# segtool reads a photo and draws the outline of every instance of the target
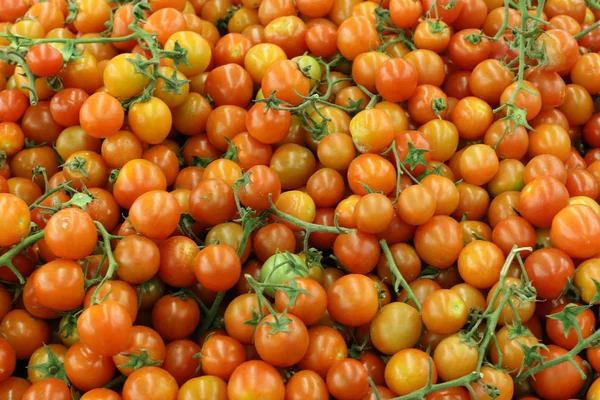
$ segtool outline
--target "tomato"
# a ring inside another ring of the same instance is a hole
[[[52,398],[58,400],[67,400],[71,398],[71,393],[69,388],[66,383],[59,379],[53,378],[47,378],[35,383],[25,390],[22,396],[22,400],[34,400],[38,398]]]
[[[114,257],[119,266],[117,274],[120,279],[131,284],[140,284],[150,279],[157,273],[160,263],[160,252],[158,246],[150,239],[146,237],[135,235],[125,237],[119,241],[114,251]]]
[[[419,226],[415,233],[415,248],[420,258],[427,263],[437,268],[447,268],[453,264],[458,258],[463,246],[461,230],[458,222],[447,216],[439,215],[431,218],[424,224]],[[436,248],[435,252],[429,251]]]
[[[80,123],[85,132],[91,136],[99,138],[105,138],[115,134],[119,131],[123,124],[125,116],[124,111],[119,101],[114,97],[107,93],[101,92],[93,94],[85,100],[81,106],[79,113],[79,117]]]
[[[325,379],[328,371],[335,361],[347,358],[348,354],[348,349],[344,339],[340,333],[332,328],[325,326],[316,326],[308,329],[309,342],[309,346],[303,359],[298,363],[298,367],[302,370],[311,370],[317,373],[321,378]]]
[[[198,33],[191,31],[179,31],[172,34],[166,42],[163,48],[168,51],[173,51],[176,43],[188,52],[186,56],[189,66],[180,63],[177,68],[181,72],[188,77],[198,75],[206,70],[211,60],[211,54],[212,52],[209,43]],[[167,59],[167,65],[172,67],[172,60]]]
[[[28,359],[44,343],[48,343],[50,339],[50,327],[46,322],[32,316],[24,310],[16,309],[7,313],[0,324],[0,335],[7,340],[11,347],[15,350],[17,359]]]
[[[362,16],[351,16],[343,21],[338,27],[337,46],[341,54],[347,59],[352,61],[360,54],[379,47],[380,41],[377,32],[370,20]]]
[[[356,274],[349,274],[335,281],[327,291],[328,304],[327,308],[329,313],[334,320],[345,325],[354,326],[364,325],[372,320],[378,310],[378,298],[377,289],[374,283],[367,276]]]
[[[562,321],[553,318],[550,316],[563,312],[569,312],[564,310],[568,308],[572,310],[574,315],[577,312],[579,305],[575,303],[564,304],[554,309],[546,320],[546,331],[551,341],[555,344],[565,349],[569,350],[576,346],[579,340],[575,328],[571,328],[567,330],[567,334],[565,334],[565,327]],[[582,310],[574,316],[575,323],[578,325],[581,332],[581,337],[585,339],[593,333],[596,321],[594,314],[591,310],[586,308]]]
[[[371,339],[375,348],[385,354],[392,355],[401,350],[412,347],[418,342],[422,332],[422,327],[419,314],[416,309],[402,302],[393,302],[383,307],[380,311],[370,323],[370,333]],[[401,320],[405,322],[401,324],[396,322]]]
[[[29,227],[31,220],[31,215],[27,204],[21,199],[13,194],[5,193],[0,193],[0,208],[5,211],[2,221],[2,228],[0,231],[0,246],[10,246],[16,244],[22,239],[26,237],[29,232]]]
[[[245,322],[253,319],[259,312],[259,305],[255,293],[246,293],[237,297],[229,303],[225,311],[224,318],[224,322],[225,328],[230,336],[244,344],[251,344],[254,331],[254,326],[246,324]],[[263,315],[269,312],[263,302],[260,309]]]
[[[85,309],[79,318],[77,323],[77,327],[80,337],[82,343],[95,353],[106,356],[113,356],[124,350],[129,343],[132,330],[132,321],[129,313],[125,307],[114,301],[108,300]],[[98,332],[102,333],[101,338],[98,338]]]
[[[316,400],[324,400],[329,399],[329,395],[327,387],[324,381],[316,372],[309,370],[304,370],[296,373],[287,381],[285,389],[286,393],[286,400],[300,400],[306,398],[310,398]]]
[[[367,380],[368,374],[366,370],[360,362],[351,358],[347,358],[335,362],[328,371],[326,379],[327,387],[330,394],[341,400],[357,399],[367,394],[369,388],[369,384]]]
[[[27,96],[18,90],[11,89],[8,89],[0,91],[0,122],[16,122],[21,118],[28,108],[29,102]]]
[[[516,319],[526,323],[530,318],[531,319],[535,310],[535,302],[528,299],[522,299],[518,298],[514,295],[511,295],[509,300],[503,307],[500,313],[498,324],[500,325],[513,324]],[[503,288],[514,287],[519,287],[521,284],[521,280],[514,277],[506,277],[503,283]],[[490,290],[486,299],[486,304],[489,306],[495,294],[498,290],[500,282],[497,282]],[[502,301],[505,295],[504,291],[499,293],[498,297],[497,295],[493,308],[497,307]]]
[[[285,388],[282,377],[276,369],[263,361],[253,360],[242,364],[235,370],[230,379],[227,388],[228,398],[231,400],[240,400],[248,396],[257,397],[262,396],[266,398],[280,399],[284,399]]]
[[[76,262],[68,260],[56,260],[45,264],[37,270],[33,279],[33,292],[40,306],[50,309],[64,311],[74,309],[83,304],[84,296],[84,278],[82,269]]]
[[[568,362],[564,362],[543,370],[535,374],[531,382],[534,389],[540,396],[546,399],[550,399],[569,398],[575,396],[584,384],[584,379],[580,376],[576,367]],[[555,345],[548,345],[547,349],[541,349],[540,354],[548,361],[555,359],[567,353],[567,350]],[[577,354],[573,358],[573,362],[577,363],[580,369],[584,371],[583,360]]]
[[[113,189],[113,193],[118,203],[123,207],[129,209],[137,198],[143,194],[155,190],[166,190],[166,179],[163,172],[159,168],[149,161],[141,159],[134,159],[125,163],[119,173]]]
[[[172,114],[166,103],[157,97],[152,97],[149,101],[136,103],[130,107],[127,117],[129,126],[134,134],[144,143],[153,144],[158,144],[164,141],[170,133],[172,125]]]
[[[466,322],[468,314],[468,310],[464,301],[458,293],[448,289],[443,289],[434,292],[426,298],[423,304],[422,313],[423,322],[428,331],[441,334],[451,334],[457,332]]]
[[[297,363],[302,360],[306,353],[309,345],[309,338],[307,329],[305,325],[299,318],[292,314],[268,314],[259,321],[254,334],[254,343],[257,352],[260,357],[271,365],[278,367],[288,367]]]
[[[219,244],[207,246],[198,253],[194,260],[194,272],[201,285],[208,289],[216,292],[228,290],[234,286],[240,278],[241,270],[241,262],[235,250],[230,246]]]
[[[282,312],[287,309],[291,313],[299,318],[306,325],[312,325],[319,321],[323,316],[327,308],[327,294],[321,285],[313,279],[307,278],[292,278],[299,288],[308,292],[306,293],[300,293],[293,302],[287,292],[283,290],[277,290],[275,296],[275,308]]]
[[[0,382],[3,382],[10,378],[16,366],[17,357],[15,349],[11,345],[6,339],[0,337],[0,347],[2,350],[0,358]]]
[[[385,380],[387,385],[396,395],[400,396],[408,394],[425,386],[426,386],[431,375],[431,383],[436,383],[437,379],[437,372],[435,364],[429,355],[417,349],[404,349],[394,354],[386,366],[385,371]]]
[[[98,389],[93,389],[85,393],[80,399],[87,400],[121,400],[120,395],[112,390],[103,388],[96,388]]]
[[[310,81],[303,73],[295,62],[288,60],[280,60],[274,62],[265,73],[261,85],[262,92],[265,97],[273,95],[278,99],[296,106],[304,100],[300,96],[307,96],[310,89]]]
[[[114,374],[115,370],[115,366],[110,357],[99,355],[89,349],[81,343],[75,343],[66,353],[64,360],[65,372],[70,381],[78,388],[82,390],[89,390],[101,387],[109,382]],[[93,372],[93,374],[87,374],[87,372]]]
[[[85,257],[91,254],[95,247],[98,239],[98,236],[94,222],[89,214],[77,208],[66,208],[53,215],[49,220],[46,227],[45,241],[52,253],[59,257],[75,260]]]
[[[589,207],[583,205],[575,204],[566,207],[557,213],[552,222],[552,226],[550,232],[551,239],[554,245],[562,250],[572,257],[581,258],[587,258],[597,254],[600,249],[600,237],[596,230],[596,226],[600,220],[597,214]],[[585,225],[581,222],[585,220]],[[568,231],[566,228],[568,223]]]
[[[33,46],[28,50],[26,57],[27,65],[31,72],[37,76],[44,77],[55,75],[62,69],[63,63],[63,57],[61,53],[49,44],[41,43]]]
[[[558,29],[550,29],[536,38],[536,44],[547,52],[547,57],[549,61],[543,68],[545,70],[558,73],[561,75],[568,73],[579,58],[578,47],[574,38],[565,31]]]
[[[170,341],[183,339],[190,335],[195,330],[201,319],[201,315],[199,307],[193,299],[185,296],[178,297],[168,294],[159,299],[152,310],[152,320],[154,328],[163,338]]]
[[[292,253],[276,253],[265,261],[260,270],[260,281],[265,283],[276,284],[282,284],[291,279],[298,277],[307,277],[309,271],[305,261],[297,255]],[[265,287],[265,293],[273,297],[275,296],[275,289],[272,287]]]
[[[131,400],[141,398],[152,400],[156,399],[173,400],[177,399],[178,387],[177,383],[173,377],[166,371],[160,368],[152,366],[147,366],[134,371],[127,379],[123,387],[123,400]]]
[[[201,377],[190,379],[181,385],[178,395],[178,400],[192,400],[198,398],[209,398],[217,400],[227,400],[227,384],[221,379],[215,376],[207,375]]]
[[[15,398],[16,399],[21,399],[26,390],[31,386],[31,383],[25,379],[17,377],[10,377],[0,383],[0,394],[1,394],[9,399]]]
[[[475,382],[471,383],[471,387],[475,393],[478,399],[483,399],[487,400],[493,398],[487,393],[486,386],[496,389],[499,394],[496,399],[508,400],[513,397],[514,389],[513,381],[507,373],[489,366],[485,366],[481,368],[481,373],[482,377]]]

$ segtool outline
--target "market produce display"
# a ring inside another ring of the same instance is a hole
[[[600,332],[597,327],[600,280],[600,3],[595,0],[0,0],[0,400],[228,400],[535,399],[600,399]]]

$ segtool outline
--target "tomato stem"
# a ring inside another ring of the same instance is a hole
[[[96,227],[100,234],[102,238],[104,251],[109,263],[108,268],[106,274],[102,279],[95,289],[91,301],[92,304],[97,304],[97,296],[100,290],[104,283],[112,278],[119,266],[114,257],[111,245],[112,236],[99,221],[95,221]]]
[[[210,329],[217,315],[218,309],[226,294],[226,290],[218,293],[210,308],[204,317],[198,331],[199,335],[200,336]]]
[[[382,239],[379,243],[383,251],[389,266],[391,272],[394,278],[393,287],[395,292],[399,294],[399,287],[401,286],[406,292],[408,299],[414,302],[416,308],[420,313],[422,308],[420,303],[416,296],[405,279],[400,272],[395,262],[388,245],[386,240]]]
[[[15,266],[12,262],[12,259],[19,253],[26,248],[30,246],[38,241],[44,237],[46,231],[41,230],[25,238],[1,256],[0,257],[0,267],[7,267],[14,273],[18,280],[21,285],[25,284],[25,280],[23,276]]]

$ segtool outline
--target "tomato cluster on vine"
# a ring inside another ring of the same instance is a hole
[[[600,335],[597,319],[600,296],[600,111],[600,2],[587,0],[0,0],[0,399],[105,400],[328,400],[596,399],[600,394]]]

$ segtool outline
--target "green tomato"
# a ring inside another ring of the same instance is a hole
[[[261,268],[259,278],[261,283],[278,284],[283,284],[287,281],[297,277],[308,277],[309,273],[309,269],[304,260],[297,255],[287,252],[282,253],[277,253],[266,260]],[[272,287],[266,287],[263,292],[271,297],[275,296],[276,289]]]
[[[321,80],[322,76],[322,70],[320,65],[318,61],[313,57],[306,55],[293,57],[292,61],[296,62],[301,71],[311,80],[311,86],[314,86],[317,82]]]

